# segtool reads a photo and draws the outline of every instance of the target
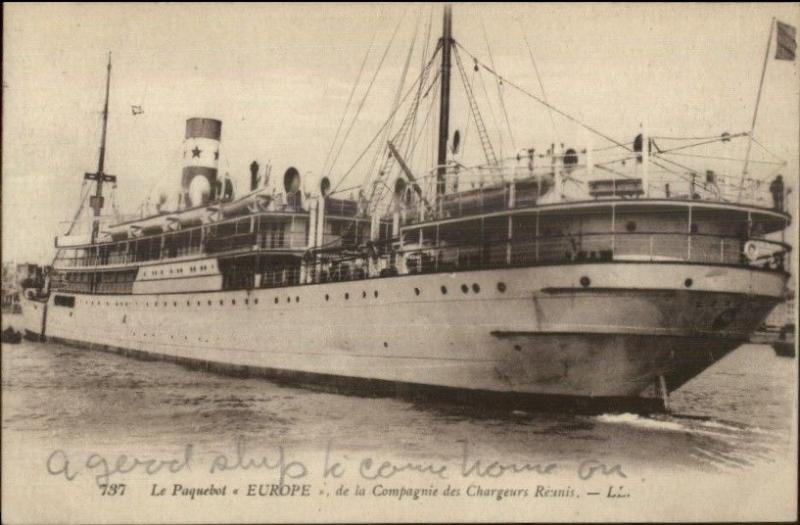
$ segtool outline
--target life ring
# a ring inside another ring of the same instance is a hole
[[[749,259],[747,260],[753,261],[757,260],[759,256],[759,249],[757,244],[753,241],[749,241],[744,244],[743,251],[744,255]]]

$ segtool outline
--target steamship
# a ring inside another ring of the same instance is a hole
[[[601,163],[597,156],[609,148],[551,146],[543,152],[530,148],[507,158],[497,158],[461,56],[467,53],[476,74],[496,74],[453,37],[450,8],[444,8],[443,32],[404,103],[409,115],[419,111],[430,92],[438,98],[438,154],[434,167],[420,171],[410,159],[419,121],[407,116],[385,144],[370,183],[362,186],[357,197],[339,192],[326,176],[313,191],[305,191],[300,169],[288,165],[272,188],[259,184],[259,167],[254,162],[250,192],[236,196],[217,174],[223,123],[210,117],[186,120],[180,200],[172,209],[120,221],[104,213],[106,193],[116,180],[104,168],[111,64],[109,60],[98,171],[84,175],[94,190],[89,199],[91,223],[88,234],[69,232],[56,238],[57,251],[46,287],[24,293],[24,320],[29,337],[305,385],[366,394],[430,394],[460,400],[547,408],[663,410],[671,393],[744,342],[785,295],[791,246],[775,238],[790,224],[790,216],[747,177],[726,188],[724,177],[711,171],[659,171],[667,156],[645,129],[630,144],[612,143],[623,160]],[[486,161],[469,167],[459,161],[459,134],[448,127],[453,71],[464,81],[472,128]],[[725,143],[736,137],[725,132],[715,139]]]

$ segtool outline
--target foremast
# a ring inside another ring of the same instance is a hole
[[[440,40],[440,44],[442,52],[441,69],[441,81],[439,127],[436,188],[438,202],[445,193],[445,184],[448,140],[449,132],[449,110],[450,88],[451,55],[452,43],[452,13],[450,5],[445,5],[443,17],[443,34]]]
[[[97,172],[93,173],[85,173],[84,179],[87,180],[95,181],[96,185],[94,195],[90,197],[90,206],[93,210],[93,216],[91,238],[91,242],[95,243],[98,235],[99,229],[100,214],[104,206],[103,185],[104,182],[116,183],[116,176],[105,173],[104,168],[106,145],[108,116],[109,111],[110,82],[112,65],[111,62],[111,53],[109,52],[108,59],[105,98],[103,113],[103,120]]]

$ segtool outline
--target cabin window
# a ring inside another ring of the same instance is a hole
[[[54,305],[59,306],[65,307],[74,308],[75,304],[75,297],[71,296],[59,295],[54,295]]]

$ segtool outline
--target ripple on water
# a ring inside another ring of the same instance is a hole
[[[219,447],[240,437],[263,443],[278,442],[300,446],[324,447],[331,438],[342,448],[395,450],[411,456],[458,457],[465,439],[478,452],[508,459],[598,457],[690,469],[733,470],[779,460],[791,444],[793,360],[777,358],[768,347],[745,345],[672,394],[672,415],[605,414],[594,416],[537,413],[501,409],[479,414],[472,407],[339,395],[279,385],[260,379],[238,379],[159,361],[140,361],[113,354],[83,350],[59,345],[27,342],[2,348],[3,428],[50,444],[55,440],[77,443],[88,441],[151,443],[155,446],[178,446],[190,442]]]

